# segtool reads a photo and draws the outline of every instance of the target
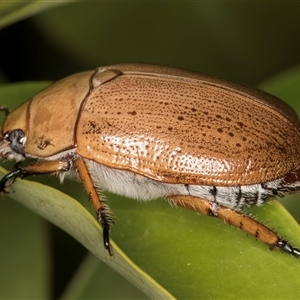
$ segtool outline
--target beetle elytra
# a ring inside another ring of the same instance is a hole
[[[278,248],[299,258],[300,252],[272,230],[243,213],[242,208],[248,205],[261,205],[268,199],[300,191],[300,121],[295,112],[284,102],[264,92],[203,74],[167,67],[137,64],[125,64],[99,68],[95,70],[72,75],[51,85],[9,114],[5,107],[1,107],[7,114],[2,126],[0,136],[0,157],[19,161],[29,158],[36,158],[36,163],[23,167],[17,167],[0,180],[0,190],[5,193],[7,186],[19,177],[46,173],[71,174],[79,177],[87,192],[103,228],[104,247],[113,255],[109,239],[112,223],[108,206],[103,201],[98,190],[105,190],[135,199],[150,200],[163,197],[176,204],[203,214],[219,218],[241,229],[267,244],[273,249]]]

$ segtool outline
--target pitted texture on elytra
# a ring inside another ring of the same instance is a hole
[[[253,99],[222,86],[199,81],[179,80],[152,76],[128,74],[119,77],[100,86],[91,93],[84,106],[79,119],[77,137],[79,153],[87,158],[114,168],[130,170],[157,180],[173,183],[186,183],[208,185],[240,185],[251,184],[273,180],[286,174],[300,163],[299,143],[299,129],[281,114],[269,107],[261,104]]]
[[[300,128],[300,122],[298,117],[294,110],[283,101],[261,90],[222,79],[197,72],[176,68],[167,67],[159,65],[143,64],[120,64],[118,65],[113,65],[99,68],[97,72],[101,73],[106,70],[113,70],[117,73],[121,72],[126,75],[135,75],[144,76],[148,74],[154,77],[160,77],[166,79],[173,79],[190,82],[193,81],[211,84],[212,85],[221,87],[231,91],[233,93],[243,95],[250,99],[251,98],[256,102],[267,108],[271,109],[273,113],[280,115],[284,118],[289,119],[296,127]]]

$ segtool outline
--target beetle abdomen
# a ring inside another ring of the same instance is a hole
[[[268,188],[258,184],[230,187],[218,186],[208,186],[181,184],[174,184],[159,182],[141,175],[137,175],[129,171],[113,169],[86,159],[84,159],[87,167],[96,185],[100,190],[107,191],[133,199],[142,200],[146,201],[156,199],[161,197],[166,198],[173,195],[183,195],[192,196],[203,199],[206,199],[219,205],[223,205],[229,208],[235,208],[240,209],[247,205],[260,205],[269,198],[274,196],[270,187],[275,189],[281,181],[277,180],[268,183]]]
[[[299,146],[300,132],[298,123],[290,121],[286,116],[285,111],[271,109],[269,100],[264,103],[263,98],[258,100],[252,95],[232,90],[226,81],[222,86],[214,82],[197,80],[185,78],[156,76],[150,73],[138,74],[131,73],[122,75],[95,88],[83,106],[78,125],[78,153],[89,159],[113,168],[128,170],[150,178],[168,183],[176,183],[206,185],[233,186],[253,184],[274,180],[281,177],[296,167],[300,162]]]

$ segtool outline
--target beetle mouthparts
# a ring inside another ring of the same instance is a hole
[[[9,146],[9,143],[7,141],[3,140],[3,136],[1,133],[0,140],[0,158],[7,159],[11,152],[11,150]]]
[[[10,146],[10,143],[7,141],[2,139],[4,138],[2,136],[0,139],[0,159],[4,159],[11,160],[19,161],[24,160],[25,157],[23,155],[13,151]]]

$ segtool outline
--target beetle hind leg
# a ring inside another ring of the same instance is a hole
[[[218,218],[235,227],[240,229],[249,234],[253,236],[257,239],[263,242],[269,246],[271,250],[279,249],[290,254],[295,257],[300,258],[300,250],[292,246],[286,241],[282,239],[279,235],[269,228],[256,220],[240,212],[204,199],[198,198],[198,197],[178,195],[170,196],[166,198],[175,204],[202,214]]]
[[[113,222],[109,208],[100,196],[88,170],[84,162],[81,158],[77,158],[75,163],[77,171],[81,179],[83,185],[89,196],[89,198],[97,214],[97,219],[102,226],[103,230],[103,240],[105,248],[112,257],[113,253],[113,250],[110,244],[110,235],[111,229]]]

